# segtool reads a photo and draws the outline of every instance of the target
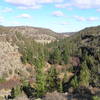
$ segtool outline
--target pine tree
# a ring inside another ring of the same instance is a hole
[[[38,97],[42,97],[44,95],[45,91],[45,78],[44,65],[45,67],[44,55],[43,54],[39,55],[39,56],[36,60],[36,92],[37,90],[36,96]]]
[[[57,89],[57,76],[58,74],[55,68],[53,67],[55,66],[52,66],[49,71],[48,73],[47,80],[47,90],[51,92]]]
[[[59,92],[63,92],[63,80],[61,79],[59,79],[57,83],[58,85],[58,90]]]
[[[47,80],[47,90],[48,92],[52,92],[56,90],[60,92],[64,91],[63,90],[62,81],[59,77],[58,79],[58,73],[55,68],[56,67],[52,66],[48,73]]]
[[[69,55],[68,54],[68,50],[66,48],[63,52],[62,57],[63,62],[64,60],[64,64],[67,64],[68,62]]]
[[[76,76],[72,79],[71,84],[73,88],[77,88],[79,86],[78,77]]]
[[[89,86],[90,78],[90,70],[88,68],[86,61],[84,61],[81,66],[82,68],[80,72],[80,84],[79,82],[80,86],[82,86],[88,87]]]
[[[56,48],[53,53],[52,55],[52,59],[54,64],[61,64],[61,58],[62,60],[61,55],[61,50],[60,52],[59,48]]]

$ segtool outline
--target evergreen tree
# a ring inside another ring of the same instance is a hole
[[[68,54],[68,50],[66,48],[63,52],[62,57],[62,59],[65,65],[66,63],[67,65],[69,56]]]
[[[56,47],[56,50],[55,48],[53,52],[50,56],[50,62],[54,64],[61,64],[61,60],[62,60],[61,56],[61,52],[58,47],[57,49]]]
[[[58,84],[58,88],[56,89],[60,92],[63,92],[63,80],[61,79],[59,79],[57,83]]]
[[[42,97],[44,94],[46,89],[45,88],[45,78],[44,65],[45,67],[44,55],[42,54],[40,55],[39,56],[36,60],[36,92],[37,90],[36,96],[38,97]]]
[[[72,79],[71,84],[73,88],[77,88],[79,86],[78,77],[76,76]]]
[[[80,84],[79,82],[80,86],[82,86],[88,87],[89,86],[90,78],[90,70],[88,68],[86,61],[84,61],[81,66],[82,70],[81,68],[80,75]]]
[[[62,80],[59,78],[58,77],[58,73],[55,68],[56,67],[52,66],[49,71],[48,73],[47,80],[47,90],[48,92],[52,92],[56,90],[60,92],[62,92],[63,88],[62,84]]]
[[[48,73],[47,80],[47,91],[50,91],[51,92],[57,89],[57,76],[58,74],[55,68],[53,67],[55,66],[52,66],[49,71]]]

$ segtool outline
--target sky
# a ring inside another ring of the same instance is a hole
[[[100,0],[0,0],[0,25],[7,26],[27,26],[40,27],[47,28],[51,29],[56,32],[75,32],[80,30],[86,27],[95,26],[96,26],[100,25]]]

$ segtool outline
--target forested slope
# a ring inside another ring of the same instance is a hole
[[[18,51],[17,51],[20,55],[20,59],[21,65],[22,63],[24,67],[27,65],[29,66],[26,68],[27,71],[30,75],[26,79],[26,75],[28,74],[24,74],[22,78],[19,74],[19,76],[21,84],[22,85],[17,88],[18,87],[13,87],[11,90],[11,98],[15,98],[24,92],[26,96],[30,99],[33,99],[40,98],[44,100],[56,100],[52,97],[59,98],[61,97],[62,100],[66,100],[70,98],[73,98],[70,100],[96,100],[95,98],[99,98],[97,100],[99,100],[100,90],[100,26],[96,27],[92,27],[84,29],[72,35],[68,38],[65,38],[60,40],[56,40],[48,44],[41,44],[34,41],[34,37],[32,36],[28,36],[24,34],[18,32],[14,33],[16,34],[10,33],[10,35],[7,33],[8,27],[6,31],[5,28],[1,28],[0,42],[9,43],[10,43],[12,49],[16,44]],[[20,65],[20,69],[24,69],[21,67]],[[93,90],[96,89],[95,91]]]

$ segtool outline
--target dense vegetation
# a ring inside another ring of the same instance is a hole
[[[27,37],[24,36],[19,33],[16,33],[16,36],[14,36],[12,41],[14,41],[19,47],[19,51],[22,55],[21,61],[22,59],[23,64],[27,64],[28,63],[32,65],[35,65],[36,77],[36,83],[34,87],[31,87],[31,84],[28,83],[25,87],[23,84],[22,88],[25,89],[26,86],[31,92],[33,92],[30,88],[32,88],[34,89],[34,93],[32,93],[32,96],[38,98],[36,97],[41,97],[45,96],[46,93],[49,92],[57,91],[62,93],[63,92],[69,92],[72,87],[73,91],[71,92],[75,93],[77,91],[81,91],[81,87],[82,89],[84,86],[84,88],[89,89],[89,87],[93,87],[100,88],[100,26],[97,27],[87,28],[73,35],[69,38],[68,38],[50,43],[51,44],[46,44],[44,45],[34,42],[33,38]],[[46,63],[48,63],[52,66],[45,71],[45,67]],[[91,99],[98,100],[100,99],[98,96],[95,96]],[[70,73],[73,75],[69,77],[68,74],[68,73]],[[59,66],[61,67],[59,70]],[[86,93],[85,92],[81,92],[84,93]]]

